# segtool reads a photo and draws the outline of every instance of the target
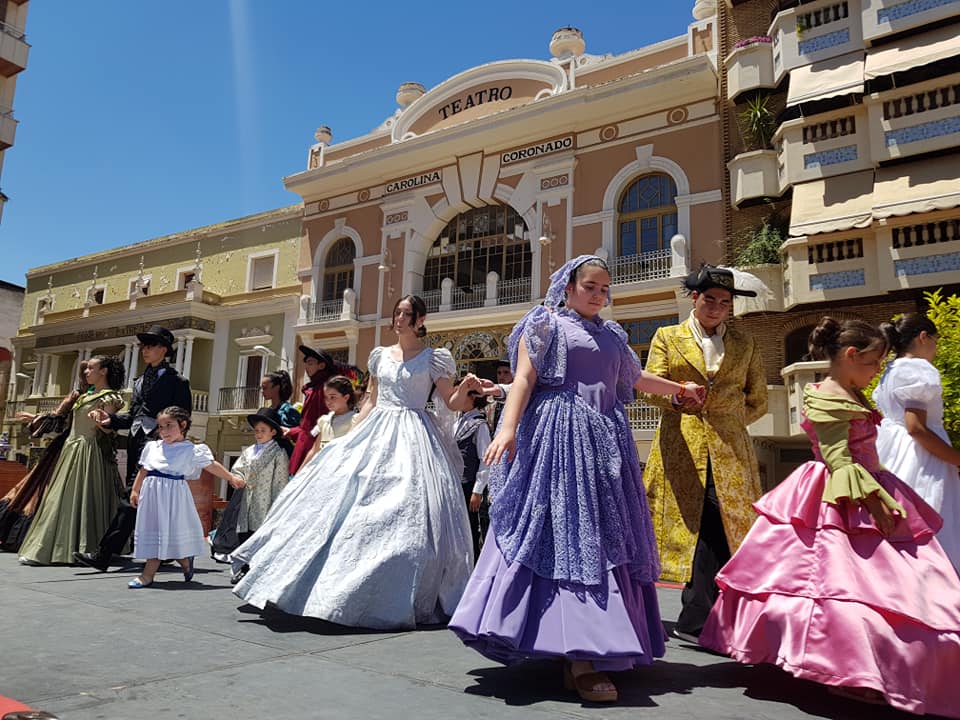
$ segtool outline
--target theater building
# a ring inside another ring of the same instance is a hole
[[[464,70],[429,90],[416,83],[404,83],[396,94],[397,108],[369,134],[332,143],[335,128],[319,127],[305,169],[285,178],[286,187],[300,195],[304,206],[304,237],[298,266],[302,289],[296,330],[299,342],[322,347],[364,367],[371,348],[393,340],[388,328],[394,302],[405,292],[421,295],[428,305],[428,343],[449,348],[462,369],[490,375],[494,361],[506,355],[506,339],[514,323],[545,294],[551,272],[569,258],[585,252],[606,256],[612,271],[614,303],[609,315],[624,326],[636,350],[643,355],[657,326],[675,323],[689,312],[689,300],[679,296],[680,279],[692,266],[723,259],[723,176],[714,19],[693,22],[682,35],[620,55],[588,54],[579,30],[561,28],[549,42],[550,58],[538,60],[503,60]],[[649,441],[658,418],[656,410],[635,403],[630,411],[639,442]]]

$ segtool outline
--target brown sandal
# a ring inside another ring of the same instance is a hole
[[[595,672],[583,673],[575,676],[569,663],[564,663],[564,685],[566,690],[575,690],[581,699],[587,702],[602,703],[610,703],[618,701],[618,693],[615,687],[611,690],[601,690],[596,688],[601,684],[613,684],[608,675],[602,672]]]

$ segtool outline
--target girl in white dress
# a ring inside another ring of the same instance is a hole
[[[157,428],[160,439],[146,444],[140,458],[140,467],[131,492],[130,504],[138,509],[134,537],[134,557],[147,559],[142,574],[127,584],[131,590],[151,586],[162,559],[178,558],[186,582],[192,580],[194,572],[194,556],[208,551],[203,530],[187,480],[196,479],[204,469],[227,481],[234,487],[243,487],[244,481],[230,473],[224,466],[214,460],[210,450],[205,444],[195,444],[187,440],[185,435],[191,424],[189,412],[173,405],[157,415]]]
[[[932,363],[937,351],[937,328],[930,319],[920,313],[911,313],[903,316],[894,323],[886,323],[881,328],[887,336],[890,346],[896,350],[897,358],[891,362],[872,397],[884,417],[878,434],[877,447],[882,464],[908,484],[943,517],[943,526],[937,537],[954,566],[960,573],[960,451],[953,447],[943,424],[943,400],[940,374]]]
[[[315,438],[314,444],[303,463],[308,463],[318,452],[332,440],[341,437],[351,430],[357,420],[356,405],[356,392],[350,379],[342,375],[338,375],[331,378],[324,383],[323,390],[324,401],[329,411],[320,417],[311,433]]]
[[[422,298],[407,295],[396,304],[392,318],[397,345],[375,348],[369,356],[370,396],[353,431],[330,443],[301,468],[275,502],[261,528],[233,554],[234,564],[248,563],[250,570],[233,591],[248,603],[262,609],[269,603],[290,614],[314,617],[349,626],[383,629],[400,629],[447,620],[458,604],[472,567],[473,549],[460,481],[460,451],[425,407],[433,385],[435,403],[458,408],[468,390],[481,387],[475,375],[454,390],[451,380],[457,370],[450,352],[444,349],[429,349],[422,341],[426,311]]]

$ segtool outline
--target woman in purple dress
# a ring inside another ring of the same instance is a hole
[[[606,673],[646,665],[664,654],[664,637],[654,583],[659,574],[659,561],[636,450],[623,403],[632,401],[634,390],[702,400],[705,389],[692,383],[683,385],[644,373],[619,324],[597,317],[609,300],[610,274],[602,258],[581,255],[553,274],[544,305],[534,308],[515,327],[508,342],[515,377],[499,429],[484,459],[491,467],[491,530],[464,595],[449,626],[465,643],[492,660],[509,664],[532,658],[562,657],[566,685],[587,701],[614,702],[618,692]]]

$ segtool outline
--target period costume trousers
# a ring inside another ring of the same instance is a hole
[[[127,438],[127,462],[125,486],[125,491],[115,514],[107,531],[100,540],[99,553],[107,557],[116,554],[122,554],[128,544],[136,525],[137,510],[129,502],[129,493],[139,469],[139,460],[145,445],[150,439],[142,430],[138,430]]]
[[[702,630],[709,614],[719,594],[715,579],[719,571],[731,556],[723,525],[716,489],[713,478],[712,468],[708,465],[703,508],[701,518],[701,523],[694,555],[691,578],[685,585],[681,595],[682,607],[676,626],[678,631],[698,636]]]

